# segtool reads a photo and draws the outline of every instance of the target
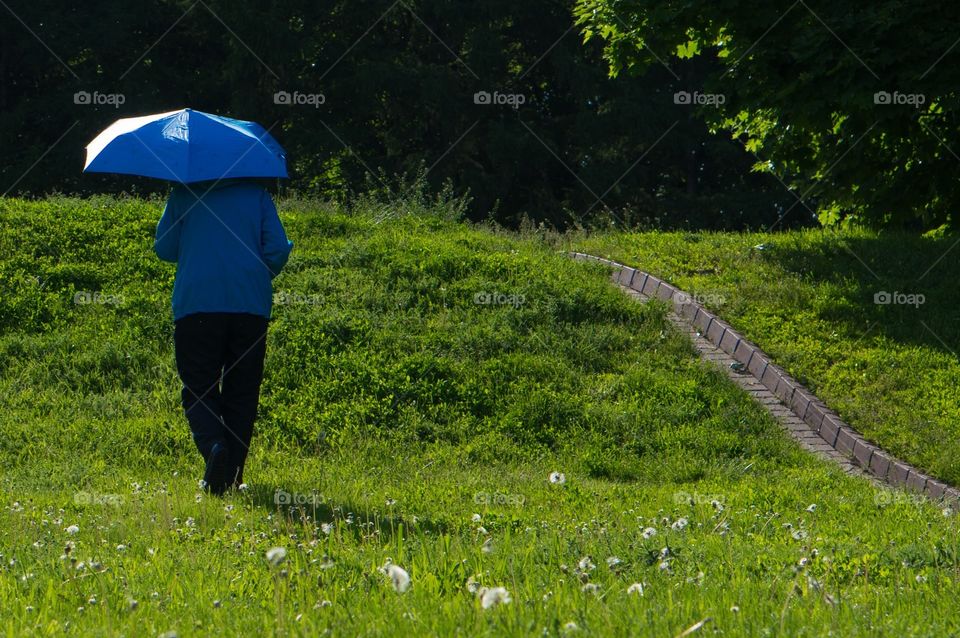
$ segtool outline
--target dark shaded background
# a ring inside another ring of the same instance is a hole
[[[253,0],[97,1],[71,7],[52,0],[0,1],[0,193],[40,195],[52,192],[166,192],[166,184],[151,179],[81,174],[85,144],[116,118],[188,107],[262,123],[287,150],[292,174],[287,186],[301,193],[337,198],[387,177],[422,172],[434,189],[449,181],[456,192],[473,196],[469,216],[516,226],[524,216],[556,226],[618,224],[738,229],[770,226],[794,199],[774,177],[749,172],[756,159],[726,135],[710,135],[694,107],[674,102],[675,91],[697,89],[707,61],[663,64],[640,78],[610,78],[598,43],[584,44],[571,16],[573,2],[543,0],[507,1],[367,0],[271,3]],[[476,104],[476,92],[522,96],[523,105]],[[277,91],[323,96],[323,104],[277,104]],[[790,215],[791,225],[811,223],[810,215]],[[84,91],[95,104],[77,103]]]

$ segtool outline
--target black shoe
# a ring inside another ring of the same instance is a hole
[[[230,455],[228,449],[224,444],[215,444],[207,460],[204,477],[206,487],[213,495],[222,495],[226,489],[231,479],[230,472],[232,465],[230,462]]]

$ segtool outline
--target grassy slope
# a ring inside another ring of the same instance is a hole
[[[298,249],[275,289],[285,295],[272,324],[259,430],[247,471],[251,489],[220,500],[198,496],[199,461],[178,408],[168,303],[173,270],[154,259],[149,248],[158,202],[57,199],[34,203],[0,199],[0,532],[0,627],[8,633],[138,635],[175,630],[181,635],[302,633],[484,635],[558,634],[569,621],[596,635],[673,635],[703,618],[729,635],[847,635],[944,634],[957,630],[957,519],[929,505],[877,490],[801,453],[766,415],[720,374],[697,361],[688,343],[669,328],[660,305],[636,305],[609,285],[603,268],[558,257],[548,242],[495,234],[426,216],[383,219],[377,210],[343,211],[289,202],[282,211]],[[483,585],[508,587],[514,602],[485,611],[464,586],[471,575]],[[411,572],[413,589],[397,595],[376,568],[388,557]],[[276,507],[276,489],[311,497],[318,507]],[[273,545],[289,549],[285,573],[268,565],[263,555]],[[584,592],[576,563],[586,555],[597,565],[586,578],[600,590]],[[74,304],[77,291],[99,292],[120,303]],[[475,303],[478,293],[513,295],[516,305]],[[567,474],[563,486],[546,481],[553,469]],[[633,582],[646,583],[643,597],[625,593]]]
[[[703,301],[759,345],[865,435],[893,453],[958,486],[960,482],[960,404],[957,382],[960,377],[960,326],[956,315],[960,294],[956,281],[960,268],[960,251],[952,250],[957,238],[931,239],[892,233],[806,231],[777,234],[711,234],[657,233],[600,235],[572,243],[585,250],[607,254],[661,276],[683,289],[703,295]],[[925,295],[923,305],[877,305],[873,295],[882,291]]]

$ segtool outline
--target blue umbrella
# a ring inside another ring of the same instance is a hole
[[[263,127],[253,122],[233,119],[188,109],[146,116],[119,119],[102,132],[88,145],[84,172],[120,173],[152,177],[183,183],[234,177],[287,177],[285,151]]]

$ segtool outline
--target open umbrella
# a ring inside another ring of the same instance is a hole
[[[102,132],[88,145],[84,172],[120,173],[152,177],[183,183],[234,177],[287,177],[285,151],[263,127],[253,122],[233,119],[188,109],[146,116],[119,119]]]

